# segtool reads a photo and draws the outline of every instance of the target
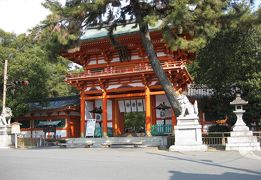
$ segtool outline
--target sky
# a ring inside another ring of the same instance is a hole
[[[40,23],[40,21],[45,19],[45,18],[49,13],[50,12],[41,5],[41,3],[45,1],[43,0],[0,0],[0,28],[7,32],[12,32],[17,34],[26,33],[28,29],[32,28],[36,25]],[[261,4],[261,0],[255,0],[257,6]],[[65,2],[65,0],[60,0],[61,4]]]
[[[40,21],[45,19],[45,18],[50,12],[41,5],[41,3],[45,1],[43,0],[0,0],[0,28],[7,32],[12,32],[17,34],[26,33],[28,29],[32,28],[36,25],[40,23]],[[61,0],[62,3],[66,0]]]

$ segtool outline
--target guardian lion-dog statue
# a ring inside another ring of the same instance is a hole
[[[11,121],[12,113],[11,109],[9,107],[5,107],[3,110],[2,114],[0,116],[0,126],[5,126],[9,125],[10,126]]]
[[[188,99],[186,95],[180,94],[182,95],[179,95],[177,99],[180,104],[181,108],[181,113],[179,117],[192,116],[197,116],[198,114],[198,108],[197,101],[195,101],[193,105]]]

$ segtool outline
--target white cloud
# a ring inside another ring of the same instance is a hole
[[[41,5],[41,3],[45,1],[43,0],[0,0],[0,28],[8,32],[13,32],[17,34],[24,33],[29,29],[40,23],[40,21],[45,19],[45,18],[49,13],[50,12]],[[60,0],[63,2],[66,0]]]

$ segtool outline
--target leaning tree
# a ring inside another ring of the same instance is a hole
[[[168,99],[173,110],[179,111],[180,107],[177,98],[177,94],[174,89],[172,84],[164,72],[161,66],[158,58],[155,52],[149,33],[149,25],[152,26],[161,22],[159,29],[163,32],[164,39],[172,50],[179,48],[194,52],[205,45],[207,41],[213,37],[223,27],[228,27],[236,24],[236,19],[244,14],[245,9],[245,5],[244,1],[228,0],[142,0],[67,0],[64,6],[55,0],[46,0],[43,5],[47,8],[51,10],[52,14],[43,22],[43,27],[53,33],[55,38],[67,48],[71,45],[77,42],[86,29],[91,28],[107,28],[109,36],[114,47],[120,51],[124,50],[119,44],[113,35],[114,30],[119,26],[123,26],[129,23],[134,23],[134,26],[138,26],[143,45],[146,51],[148,58],[155,73]],[[189,40],[185,39],[181,36],[184,32],[189,34],[193,38]]]

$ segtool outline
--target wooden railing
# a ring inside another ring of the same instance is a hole
[[[23,148],[27,147],[25,148],[32,147],[44,147],[45,145],[45,140],[42,138],[26,138],[22,137],[24,138],[18,138],[17,140],[17,144],[19,148]]]
[[[207,144],[206,145],[215,147],[218,146],[225,146],[225,145],[227,142],[227,137],[231,136],[230,135],[230,132],[212,132],[214,133],[209,133],[205,135],[203,133],[202,138],[203,144]]]
[[[257,141],[260,142],[260,146],[261,144],[261,131],[253,131],[253,135],[257,137]]]
[[[143,72],[147,72],[154,71],[149,63],[144,63],[146,64],[136,64],[120,66],[110,67],[102,68],[98,68],[95,70],[88,70],[82,73],[78,73],[72,74],[67,75],[67,79],[74,78],[80,78],[95,77],[113,75],[125,74],[132,73]],[[163,69],[166,70],[173,69],[184,68],[185,67],[182,62],[162,62],[161,64]]]

